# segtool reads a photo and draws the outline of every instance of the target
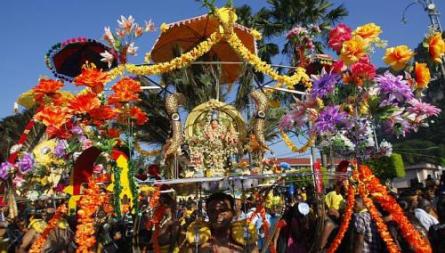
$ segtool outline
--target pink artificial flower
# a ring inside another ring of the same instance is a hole
[[[102,164],[97,164],[99,165],[95,165],[93,169],[93,173],[97,174],[101,174],[103,172],[104,168]]]
[[[286,35],[288,39],[290,39],[294,37],[299,37],[303,35],[308,33],[307,29],[303,27],[299,26],[295,26],[297,27],[293,27]]]
[[[329,36],[328,43],[330,47],[338,53],[339,53],[342,47],[344,41],[351,39],[352,35],[352,30],[346,25],[342,23],[341,23],[330,31]]]
[[[92,147],[93,143],[91,140],[86,138],[87,139],[85,139],[81,141],[82,143],[82,150],[85,150],[91,147]]]
[[[24,177],[20,174],[16,174],[16,175],[13,180],[12,182],[15,187],[17,188],[21,188],[25,182],[25,181]]]
[[[433,116],[437,116],[441,111],[442,110],[433,105],[426,103],[420,101],[416,99],[411,99],[408,103],[412,106],[407,109],[410,113],[417,115],[417,117],[425,118]]]

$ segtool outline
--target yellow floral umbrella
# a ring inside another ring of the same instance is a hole
[[[162,33],[155,43],[151,52],[151,59],[156,63],[168,61],[175,58],[174,49],[179,48],[184,52],[187,52],[206,39],[213,33],[223,31],[220,22],[216,16],[209,14],[192,18],[161,26]],[[243,60],[234,49],[224,39],[214,45],[208,54],[208,59],[217,59],[223,62],[239,62]],[[256,54],[256,45],[255,38],[252,34],[253,30],[235,23],[233,27],[233,30],[244,45],[250,52]],[[223,64],[221,70],[222,72],[221,83],[232,83],[238,78],[241,73],[241,64]],[[223,15],[229,13],[230,9],[219,9]]]
[[[17,104],[22,106],[27,109],[30,109],[36,105],[36,101],[34,97],[34,93],[32,89],[29,90],[23,93],[17,98],[16,102]],[[69,99],[73,98],[74,96],[71,92],[65,91],[61,91],[62,96]],[[87,91],[85,88],[85,92]]]

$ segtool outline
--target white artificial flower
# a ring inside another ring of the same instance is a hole
[[[105,33],[104,35],[104,39],[109,42],[109,43],[113,45],[115,41],[114,38],[114,37],[111,31],[110,27],[105,27],[104,29]]]
[[[371,96],[377,96],[379,93],[380,89],[376,87],[370,87],[368,90],[368,95]]]
[[[134,46],[134,42],[130,43],[130,44],[127,49],[127,53],[130,55],[135,55],[133,56],[137,55],[137,53],[138,47],[136,47]]]
[[[105,51],[102,53],[99,54],[103,57],[101,60],[102,62],[106,62],[108,64],[108,68],[110,68],[112,65],[114,58],[114,57],[110,52],[106,51]]]
[[[83,153],[79,152],[75,152],[74,151],[73,156],[74,161],[76,161],[78,157]]]
[[[38,199],[39,195],[40,194],[36,191],[29,191],[29,193],[28,191],[26,195],[27,199],[29,199],[31,201],[36,201]]]
[[[145,26],[144,31],[147,32],[151,32],[155,31],[156,28],[154,22],[150,19],[149,21],[145,21]]]
[[[382,151],[383,155],[388,157],[391,156],[393,149],[392,144],[385,140],[383,140],[380,144],[380,150]]]
[[[134,26],[134,22],[135,22],[134,18],[131,15],[127,18],[126,18],[123,16],[121,16],[121,19],[117,21],[119,25],[119,27],[123,30],[128,33],[130,33]]]

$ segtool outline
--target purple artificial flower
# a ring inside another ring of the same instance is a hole
[[[334,73],[322,73],[321,75],[317,76],[313,76],[313,85],[311,91],[310,91],[312,98],[322,98],[329,94],[333,92],[337,83],[341,78],[342,77],[338,74]]]
[[[296,127],[303,127],[308,121],[307,111],[308,105],[300,101],[296,103],[298,104],[293,105],[293,109],[284,116],[281,120],[279,124],[279,128],[283,130],[288,130],[295,126]]]
[[[65,156],[66,154],[66,147],[68,146],[66,140],[59,140],[55,148],[54,153],[57,158],[61,158]]]
[[[21,173],[25,174],[30,171],[31,171],[34,165],[34,158],[32,154],[28,153],[24,153],[24,154],[21,159],[17,162],[17,165]]]
[[[74,134],[78,135],[82,135],[83,133],[83,131],[81,127],[77,125],[75,126],[72,128],[71,127],[71,132]]]
[[[282,130],[288,130],[292,128],[293,127],[294,119],[293,121],[292,111],[282,117],[279,123],[279,128]]]
[[[426,103],[420,101],[416,99],[411,99],[408,103],[412,106],[407,108],[408,112],[415,114],[420,117],[425,117],[437,116],[441,111],[440,109],[433,105]]]
[[[403,80],[403,76],[399,75],[395,76],[387,70],[384,75],[380,75],[375,78],[376,83],[377,81],[379,91],[382,97],[384,98],[381,103],[380,106],[396,105],[412,99],[414,95],[406,80]]]
[[[404,117],[403,112],[404,111],[400,110],[396,112],[392,115],[392,116],[388,118],[388,120],[384,122],[383,127],[383,128],[387,133],[394,134],[398,136],[400,135],[404,136],[409,132],[414,129],[412,125],[410,123],[407,118]]]
[[[339,125],[343,125],[347,127],[348,127],[347,120],[347,113],[343,112],[341,112],[339,106],[326,106],[320,114],[315,122],[314,127],[315,131],[319,134],[327,133],[331,133],[335,132],[337,126]]]
[[[0,169],[0,177],[3,181],[4,180],[8,179],[9,175],[9,173],[11,169],[14,166],[11,163],[7,162],[3,162],[2,164],[1,162]]]

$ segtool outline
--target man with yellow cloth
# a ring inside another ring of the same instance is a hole
[[[243,242],[240,240],[244,233],[242,229],[236,229],[232,223],[235,213],[234,207],[235,203],[233,196],[220,192],[210,195],[206,201],[206,209],[209,219],[208,225],[210,230],[210,234],[208,240],[199,245],[199,252],[205,253],[206,252],[229,252],[238,253],[245,252],[254,253],[259,252],[255,242],[256,238],[254,238],[253,243],[249,242]],[[188,252],[194,252],[195,246],[192,242],[188,248]],[[235,231],[241,231],[241,234],[234,234]]]
[[[321,239],[320,248],[323,249],[327,244],[329,236],[338,225],[338,221],[340,217],[340,210],[345,206],[345,200],[342,194],[347,187],[348,180],[341,180],[343,181],[338,181],[334,187],[334,190],[328,193],[325,197],[324,202],[326,206],[327,218],[326,216],[325,224]]]

